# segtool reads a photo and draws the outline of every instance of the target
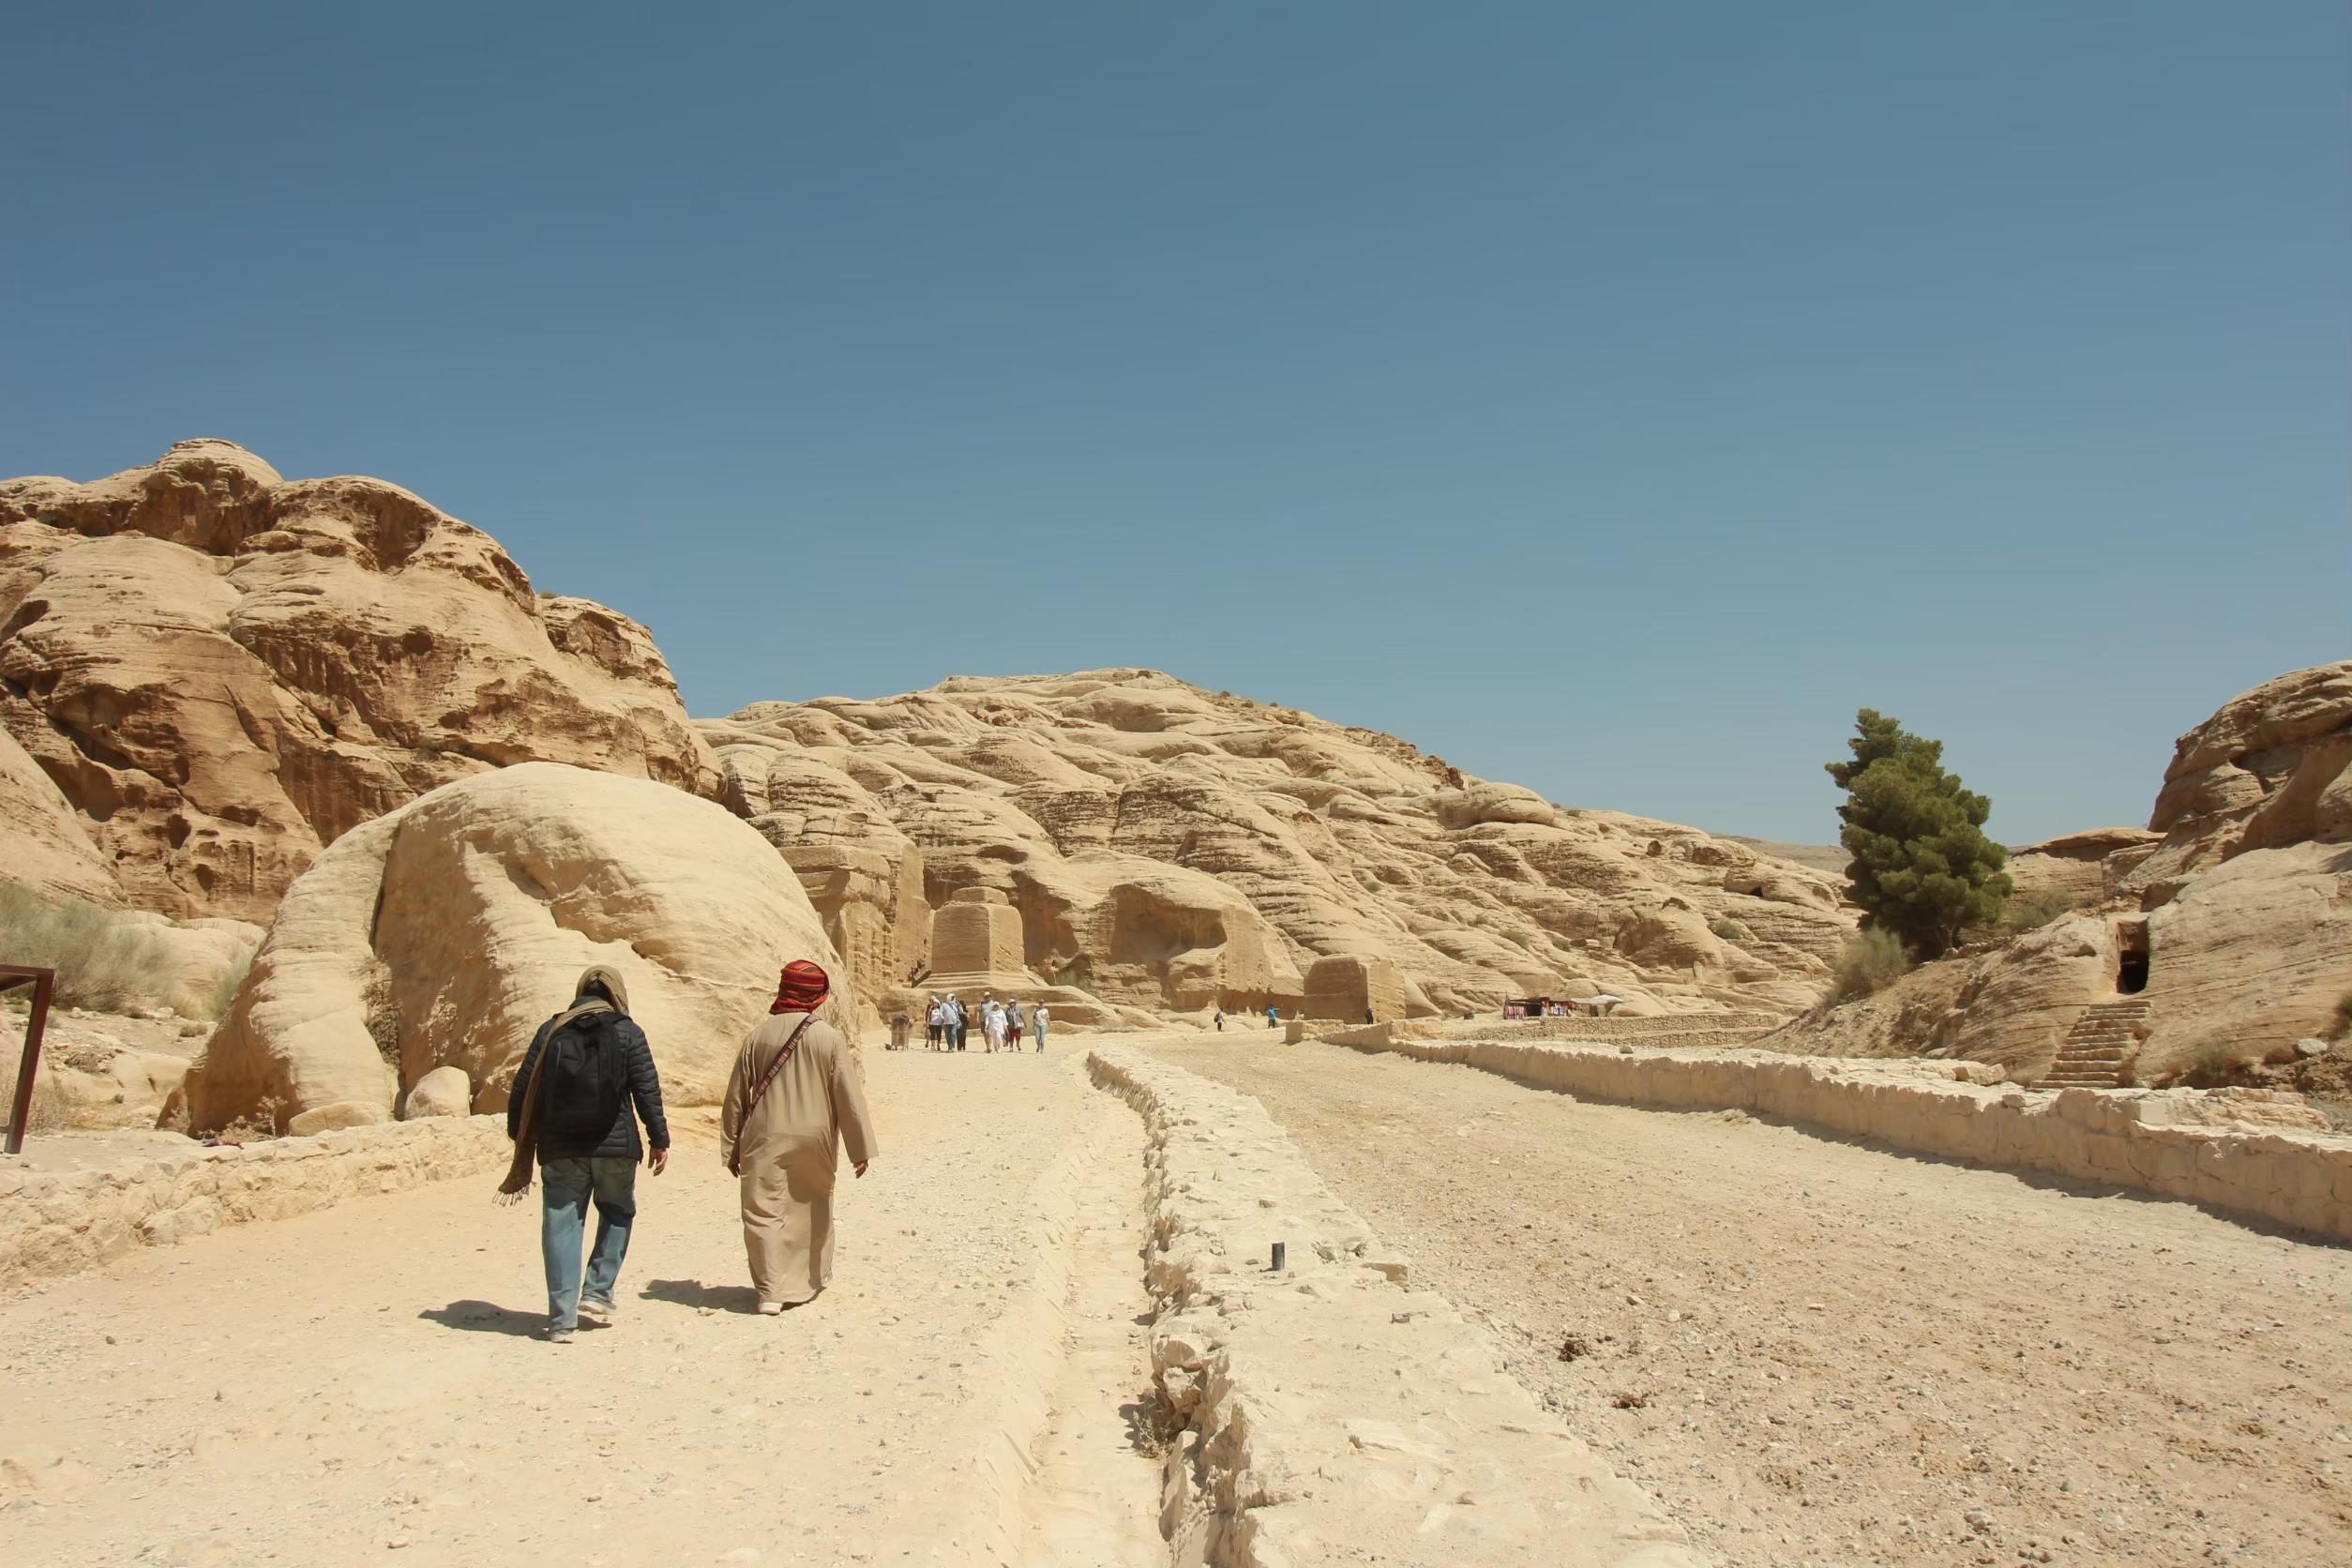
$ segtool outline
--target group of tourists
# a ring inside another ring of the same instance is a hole
[[[1036,1052],[1044,1052],[1051,1021],[1050,1006],[1041,1002],[1033,1008],[1013,999],[999,1001],[990,993],[976,1011],[987,1051],[1020,1050],[1024,1033],[1033,1033]],[[965,1050],[973,1013],[956,993],[929,996],[927,1006],[927,1048],[935,1050]]]
[[[537,1174],[542,1191],[541,1242],[549,1304],[548,1340],[570,1344],[580,1321],[609,1326],[616,1313],[615,1290],[636,1212],[634,1181],[641,1162],[657,1177],[666,1170],[671,1142],[649,1041],[630,1014],[623,977],[610,967],[596,965],[580,975],[571,1004],[541,1024],[526,1052],[507,1106],[507,1129],[516,1150],[500,1191],[502,1201],[520,1201]],[[874,1130],[843,1034],[816,1016],[829,996],[829,976],[818,964],[797,959],[783,968],[770,1013],[744,1040],[732,1067],[720,1123],[720,1155],[738,1181],[741,1221],[758,1312],[770,1316],[811,1300],[829,1284],[833,1260],[832,1198],[841,1146],[860,1178],[878,1153]],[[580,1254],[590,1201],[598,1218],[583,1277]]]

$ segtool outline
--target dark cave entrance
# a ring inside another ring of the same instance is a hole
[[[2131,995],[2144,991],[2148,981],[2151,957],[2147,922],[2134,921],[2118,925],[2118,961],[2116,988],[2120,994]]]

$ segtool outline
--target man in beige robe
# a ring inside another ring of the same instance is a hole
[[[847,1041],[837,1030],[813,1016],[829,994],[829,979],[819,966],[800,959],[786,968],[771,1015],[747,1035],[733,1069],[721,1119],[721,1153],[738,1175],[746,1253],[761,1314],[773,1314],[812,1299],[829,1284],[833,1257],[832,1195],[837,1180],[838,1145],[845,1145],[856,1175],[862,1178],[877,1152],[875,1135]]]

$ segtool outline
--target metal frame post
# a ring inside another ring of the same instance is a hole
[[[15,966],[0,966],[0,992],[30,983],[33,991],[4,1152],[9,1157],[21,1153],[26,1130],[46,1023],[53,996],[54,975],[53,970]]]

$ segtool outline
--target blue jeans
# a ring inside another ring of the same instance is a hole
[[[582,1293],[581,1249],[587,1206],[593,1193],[598,1219],[593,1249],[587,1264],[584,1294],[591,1300],[611,1303],[626,1250],[635,1212],[634,1188],[638,1162],[628,1157],[553,1158],[543,1163],[540,1171],[543,1190],[542,1244],[551,1328],[574,1330]]]

